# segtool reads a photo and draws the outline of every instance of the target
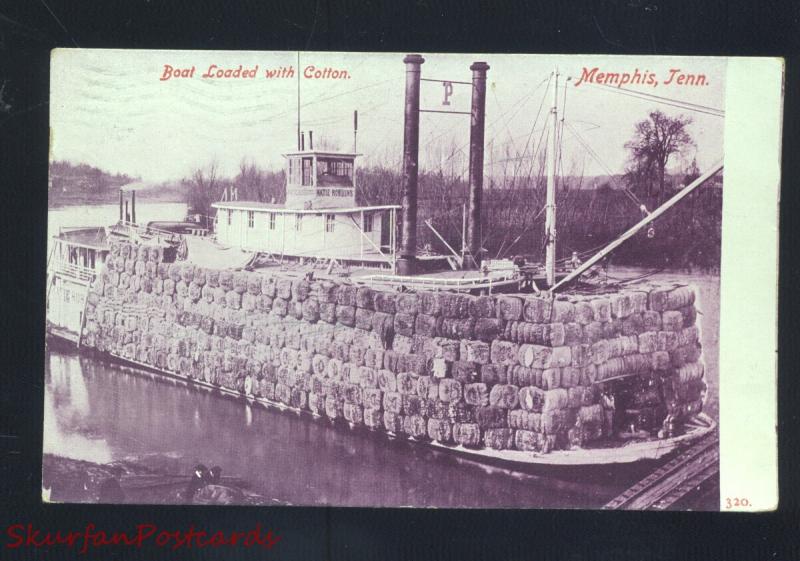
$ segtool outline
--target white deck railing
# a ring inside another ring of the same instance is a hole
[[[96,275],[96,271],[91,268],[76,264],[60,260],[51,260],[49,265],[50,271],[56,273],[70,277],[85,282],[92,282]]]

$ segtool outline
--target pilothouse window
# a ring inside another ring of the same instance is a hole
[[[348,159],[338,158],[317,158],[317,186],[328,186],[353,187],[353,161]]]
[[[309,186],[313,185],[312,179],[312,175],[313,165],[312,158],[302,158],[302,186]]]

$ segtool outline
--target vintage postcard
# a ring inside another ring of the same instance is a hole
[[[776,394],[777,244],[783,61],[757,58],[401,53],[162,51],[59,49],[52,52],[43,477],[43,500],[54,502],[691,510],[770,510],[777,506]]]

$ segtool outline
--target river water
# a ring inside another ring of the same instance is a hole
[[[44,453],[99,463],[130,461],[167,474],[188,474],[197,463],[222,466],[224,474],[243,478],[253,492],[278,501],[298,505],[598,508],[644,475],[643,468],[620,467],[524,472],[485,465],[417,444],[389,440],[378,434],[356,431],[256,405],[154,378],[149,373],[50,346],[47,351],[45,369]],[[719,277],[661,273],[653,278],[692,282],[699,290],[698,303],[709,389],[706,411],[716,419],[718,410],[718,375]],[[88,208],[65,208],[50,210],[49,231],[54,234],[59,226],[106,224],[118,218],[115,204]],[[182,218],[186,205],[140,205],[136,208],[141,221]],[[637,275],[635,269],[618,269],[613,274]]]

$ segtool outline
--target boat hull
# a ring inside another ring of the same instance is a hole
[[[581,448],[569,450],[558,450],[542,453],[514,450],[497,450],[486,448],[470,448],[459,445],[450,445],[428,440],[419,440],[389,432],[371,431],[393,439],[403,438],[417,445],[422,445],[441,452],[449,453],[483,463],[536,467],[561,466],[566,467],[627,465],[655,461],[686,447],[714,431],[717,425],[715,421],[701,412],[686,426],[687,432],[675,437],[642,441],[632,441],[624,445],[605,447]],[[246,395],[241,392],[158,368],[109,352],[93,351],[121,364],[135,367],[134,371],[149,376],[197,387],[205,390],[243,400],[249,403],[256,403],[270,409],[312,418],[323,418],[306,410],[297,408],[258,396]]]

